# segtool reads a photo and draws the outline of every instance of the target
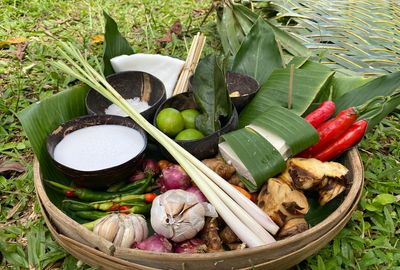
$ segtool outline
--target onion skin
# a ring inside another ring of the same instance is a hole
[[[205,196],[200,190],[198,187],[192,186],[188,188],[187,187],[186,191],[192,193],[198,198],[199,202],[208,202],[207,198]]]
[[[177,253],[204,253],[207,251],[207,247],[202,239],[194,238],[178,243],[177,242],[174,246],[174,252]]]
[[[190,185],[190,178],[187,174],[181,167],[181,166],[174,164],[162,170],[162,173],[160,179],[159,177],[160,190],[161,192],[165,192],[169,190],[175,189],[179,189],[186,190]]]
[[[163,236],[156,234],[153,235],[143,241],[135,244],[133,247],[136,248],[143,250],[158,252],[172,253],[173,249],[173,247],[171,243]]]

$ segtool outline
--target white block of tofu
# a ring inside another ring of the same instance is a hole
[[[154,54],[146,54],[138,53],[131,55],[123,55],[115,57],[110,60],[113,68],[116,73],[127,71],[139,71],[146,72],[156,77],[163,82],[166,90],[166,96],[167,98],[171,97],[176,83],[185,62],[179,59],[167,56]]]
[[[219,151],[224,160],[229,164],[230,164],[235,168],[238,173],[250,181],[255,185],[256,185],[256,183],[253,177],[236,154],[227,142],[222,142],[218,144],[219,148]]]
[[[251,129],[256,132],[264,138],[275,147],[285,160],[286,160],[291,156],[291,152],[289,147],[283,139],[275,134],[259,126],[252,124],[251,124],[247,126],[246,127]]]

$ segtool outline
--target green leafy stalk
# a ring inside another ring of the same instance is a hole
[[[230,117],[232,110],[232,104],[229,96],[225,79],[225,74],[221,65],[215,55],[209,55],[201,60],[197,68],[193,78],[193,91],[196,102],[203,113],[196,118],[196,126],[202,133],[209,135],[222,128],[221,127],[220,117]]]

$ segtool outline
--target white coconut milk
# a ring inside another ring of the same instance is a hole
[[[74,169],[84,171],[92,171],[104,169],[119,165],[133,158],[143,149],[145,142],[143,137],[136,129],[118,125],[97,125],[80,129],[69,134],[60,141],[55,148],[54,153],[54,158],[57,162]]]

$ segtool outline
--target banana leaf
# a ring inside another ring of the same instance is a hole
[[[287,63],[287,67],[288,66],[294,65],[294,68],[298,69],[302,67],[303,65],[307,63],[310,57],[306,56],[295,56]]]
[[[265,20],[269,25],[272,29],[274,33],[276,38],[285,50],[291,54],[295,56],[311,56],[311,51],[306,48],[300,41],[287,32],[277,27],[267,20]],[[260,15],[252,11],[248,8],[240,4],[234,4],[233,7],[234,13],[237,18],[241,18],[240,20],[242,25],[251,23],[254,24]],[[248,22],[243,22],[247,17]]]
[[[325,219],[340,206],[344,199],[344,194],[341,194],[336,197],[323,206],[319,206],[318,199],[313,197],[308,197],[308,200],[310,208],[308,212],[305,216],[306,221],[311,225],[309,226],[314,226],[316,225]]]
[[[289,67],[285,69],[275,69],[268,79],[260,88],[260,89],[256,95],[252,100],[242,111],[239,118],[239,127],[243,127],[247,125],[264,112],[271,106],[277,105],[284,107],[288,107],[288,94],[289,86],[290,70]],[[302,115],[313,102],[321,90],[326,88],[334,74],[335,73],[321,64],[315,63],[310,64],[306,63],[299,69],[295,69],[294,73],[292,99],[292,105],[291,110],[298,115]]]
[[[248,75],[257,80],[260,85],[262,85],[270,75],[274,69],[282,67],[282,60],[275,38],[274,34],[270,26],[263,20],[259,18],[244,39],[243,42],[233,60],[232,70],[236,72]]]
[[[232,8],[230,4],[223,4],[223,8],[217,12],[217,29],[221,42],[225,55],[235,55],[239,49],[242,42],[245,36],[239,23],[236,19]]]
[[[222,65],[215,55],[211,54],[200,61],[193,78],[193,92],[195,100],[200,109],[201,113],[200,115],[196,117],[196,127],[204,134],[210,134],[220,129],[221,128],[220,117],[222,116],[227,117],[231,115],[232,111],[232,105],[225,80],[225,76]]]
[[[352,90],[357,88],[365,84],[374,79],[373,77],[366,78],[361,76],[337,76],[336,74],[332,80],[331,84],[333,89],[332,95],[332,99],[336,99],[341,96]]]
[[[388,96],[394,93],[398,89],[400,88],[400,71],[398,72],[378,77],[361,86],[338,97],[333,100],[335,103],[337,108],[336,113],[340,111],[349,107],[356,106],[363,104],[369,100],[377,96]]]
[[[291,155],[295,155],[299,153],[317,142],[319,138],[318,134],[315,129],[306,121],[301,117],[292,112],[292,111],[282,107],[274,106],[270,108],[260,116],[255,119],[251,124],[256,125],[276,135],[284,140],[291,150]]]
[[[259,189],[266,181],[266,180],[284,170],[285,166],[285,162],[281,155],[269,142],[256,132],[248,128],[244,128],[222,135],[223,139],[230,147],[245,167],[237,169],[240,174],[242,170],[246,170],[250,174],[253,179],[248,179],[252,183],[248,186],[252,191],[255,185]],[[231,164],[236,164],[233,160]]]
[[[71,182],[54,167],[46,149],[46,141],[49,134],[62,123],[76,117],[84,115],[87,113],[84,101],[89,87],[83,86],[77,86],[63,91],[43,100],[33,104],[26,108],[17,115],[29,140],[35,154],[39,161],[42,174],[45,179],[50,179],[55,180],[64,184],[68,184]],[[57,193],[50,189],[48,189],[49,198],[54,202],[60,202],[60,197]]]
[[[233,1],[228,4],[224,3],[222,7],[217,10],[217,29],[225,55],[230,55],[234,56],[239,49],[239,47],[243,40],[257,20],[259,19],[260,15],[254,12],[245,6],[239,3],[234,3]],[[287,52],[295,56],[308,56],[312,54],[300,41],[285,31],[277,27],[267,20],[264,21],[270,26],[274,33],[277,40]]]
[[[125,38],[121,34],[118,29],[116,22],[104,11],[103,12],[106,21],[105,26],[105,33],[104,52],[103,56],[104,70],[104,76],[106,76],[114,73],[110,60],[114,57],[121,55],[129,55],[134,54],[134,51]]]

